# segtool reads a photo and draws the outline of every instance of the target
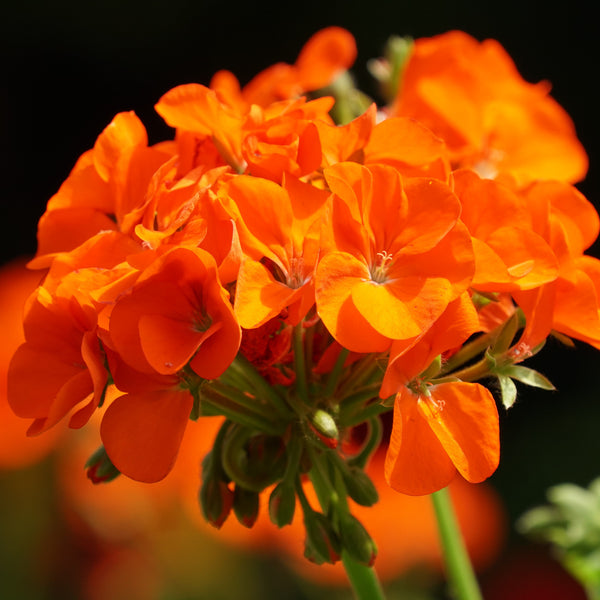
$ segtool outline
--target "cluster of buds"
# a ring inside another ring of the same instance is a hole
[[[29,265],[46,273],[25,306],[25,342],[16,351],[9,371],[9,402],[16,415],[33,420],[28,434],[39,435],[67,417],[70,427],[80,428],[100,410],[102,447],[89,464],[93,482],[110,480],[119,473],[148,484],[163,479],[173,467],[188,420],[219,416],[225,420],[202,467],[201,505],[206,518],[217,527],[233,512],[242,524],[251,527],[265,501],[272,521],[283,528],[301,508],[306,530],[306,557],[316,562],[335,562],[344,551],[361,563],[372,564],[377,549],[347,500],[371,507],[378,494],[364,470],[373,451],[386,444],[385,478],[393,489],[411,495],[427,494],[444,487],[458,474],[474,483],[492,475],[500,459],[497,401],[482,381],[496,379],[506,408],[516,400],[515,381],[551,389],[546,377],[520,364],[554,334],[600,346],[600,261],[584,254],[599,232],[597,211],[573,185],[585,175],[588,160],[563,109],[548,94],[548,85],[525,83],[500,45],[453,32],[423,40],[391,40],[385,58],[370,63],[385,95],[379,107],[353,87],[348,71],[357,56],[353,37],[333,26],[312,36],[293,65],[276,63],[242,87],[231,72],[217,72],[209,86],[191,83],[169,90],[155,108],[175,133],[174,139],[149,146],[145,127],[133,112],[119,113],[78,161],[38,222],[38,253]],[[390,438],[383,437],[383,418],[393,409]],[[312,506],[304,490],[311,482],[321,506]]]

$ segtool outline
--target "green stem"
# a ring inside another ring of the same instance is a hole
[[[385,600],[381,585],[373,568],[357,562],[344,550],[342,553],[342,562],[351,585],[357,600]]]
[[[485,357],[473,365],[472,365],[451,373],[448,376],[462,381],[473,382],[491,375],[490,366],[490,361]],[[437,383],[441,382],[437,380],[433,380]]]
[[[449,580],[454,596],[459,600],[482,600],[481,594],[454,512],[448,489],[445,488],[431,494],[439,532]]]
[[[368,430],[368,434],[365,442],[363,446],[357,454],[348,460],[348,464],[352,466],[356,466],[364,469],[371,456],[379,445],[381,441],[383,433],[383,426],[380,418],[377,416],[367,420]]]
[[[287,418],[291,416],[289,408],[281,396],[256,370],[253,364],[240,354],[238,355],[229,368],[220,378],[226,381],[227,377],[231,374],[235,377],[240,377],[244,379],[248,387],[257,395],[261,396],[270,403],[280,416]]]
[[[440,376],[450,373],[487,349],[494,341],[498,334],[498,327],[492,331],[481,335],[472,341],[464,345],[457,353],[452,356],[443,364],[440,372]]]
[[[296,388],[299,398],[306,404],[308,404],[308,395],[306,373],[306,368],[304,352],[303,335],[303,328],[302,323],[300,323],[294,327],[293,337],[294,364],[296,376]]]
[[[349,350],[342,348],[338,356],[334,366],[328,377],[326,385],[324,391],[324,396],[327,398],[332,396],[338,383],[340,376],[344,367],[344,364],[349,354]]]

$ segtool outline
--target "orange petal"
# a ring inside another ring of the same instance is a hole
[[[417,397],[405,388],[395,398],[392,432],[386,456],[384,472],[387,483],[396,491],[410,495],[420,495],[429,494],[442,488],[449,484],[456,474],[456,469],[443,446],[417,408]]]
[[[113,464],[124,474],[134,480],[149,483],[160,481],[169,473],[175,462],[193,403],[192,397],[187,391],[169,390],[159,390],[138,394],[127,394],[116,399],[107,409],[101,424],[101,435],[102,441]]]
[[[419,412],[426,420],[459,472],[469,481],[473,483],[482,481],[490,476],[498,466],[499,458],[499,429],[498,414],[495,402],[489,390],[483,386],[475,383],[453,382],[430,387],[431,398],[420,397],[418,403]]]
[[[333,252],[325,256],[318,265],[315,282],[315,290],[317,305],[317,310],[326,327],[338,342],[348,349],[358,352],[384,351],[389,345],[389,340],[376,331],[358,311],[351,298],[353,287],[362,282],[365,278],[370,279],[370,275],[365,264],[361,262],[350,254]]]

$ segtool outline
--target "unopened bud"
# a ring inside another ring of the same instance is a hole
[[[203,481],[199,494],[199,498],[202,511],[205,518],[209,523],[218,529],[221,527],[229,515],[233,504],[234,493],[225,482],[212,478]]]
[[[358,504],[362,506],[372,506],[379,500],[379,496],[377,490],[370,477],[361,469],[357,467],[350,467],[349,469],[342,472],[345,486],[349,496]]]
[[[310,424],[312,429],[325,445],[331,448],[337,448],[339,440],[339,431],[333,417],[327,412],[319,408],[313,415]]]
[[[100,446],[92,455],[88,460],[85,465],[87,477],[95,484],[108,482],[113,480],[120,475],[120,471],[116,468],[108,456],[104,447],[105,446]]]
[[[248,528],[252,528],[258,518],[259,510],[259,494],[254,491],[248,490],[236,484],[233,497],[233,510],[240,524]]]
[[[269,498],[269,515],[272,522],[279,528],[291,524],[295,511],[296,499],[294,487],[284,480],[277,485],[273,490]]]
[[[340,541],[331,524],[324,514],[312,511],[309,514],[305,513],[304,521],[306,534],[304,556],[309,560],[317,564],[329,563],[333,564],[340,559],[341,551],[341,546]]]
[[[340,522],[340,536],[342,545],[348,554],[358,562],[369,566],[373,566],[377,553],[377,548],[375,543],[365,528],[360,521],[350,514],[346,514]]]

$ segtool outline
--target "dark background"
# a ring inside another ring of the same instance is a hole
[[[152,108],[161,95],[176,85],[189,82],[208,83],[215,70],[230,68],[244,84],[258,72],[276,61],[293,62],[307,37],[322,27],[335,24],[348,28],[356,37],[359,54],[353,71],[366,93],[376,93],[365,66],[367,59],[380,55],[388,35],[430,36],[452,29],[461,29],[480,39],[492,37],[504,44],[526,81],[550,80],[553,94],[573,118],[579,136],[590,156],[590,174],[578,187],[597,207],[600,202],[600,135],[598,103],[598,24],[584,2],[562,2],[560,10],[532,2],[413,1],[313,2],[245,2],[168,0],[83,2],[79,0],[24,0],[4,6],[0,21],[2,69],[0,100],[0,133],[2,141],[0,208],[0,263],[20,255],[35,253],[35,227],[46,203],[66,177],[78,156],[89,148],[117,111],[134,110],[146,125],[152,144],[172,135]],[[599,352],[579,344],[575,352],[552,343],[533,364],[551,378],[560,391],[554,393],[523,389],[515,407],[502,416],[503,453],[500,468],[492,480],[506,502],[511,522],[528,507],[543,502],[546,487],[566,480],[586,484],[600,473],[600,387],[597,381]],[[591,251],[600,256],[598,244]]]

